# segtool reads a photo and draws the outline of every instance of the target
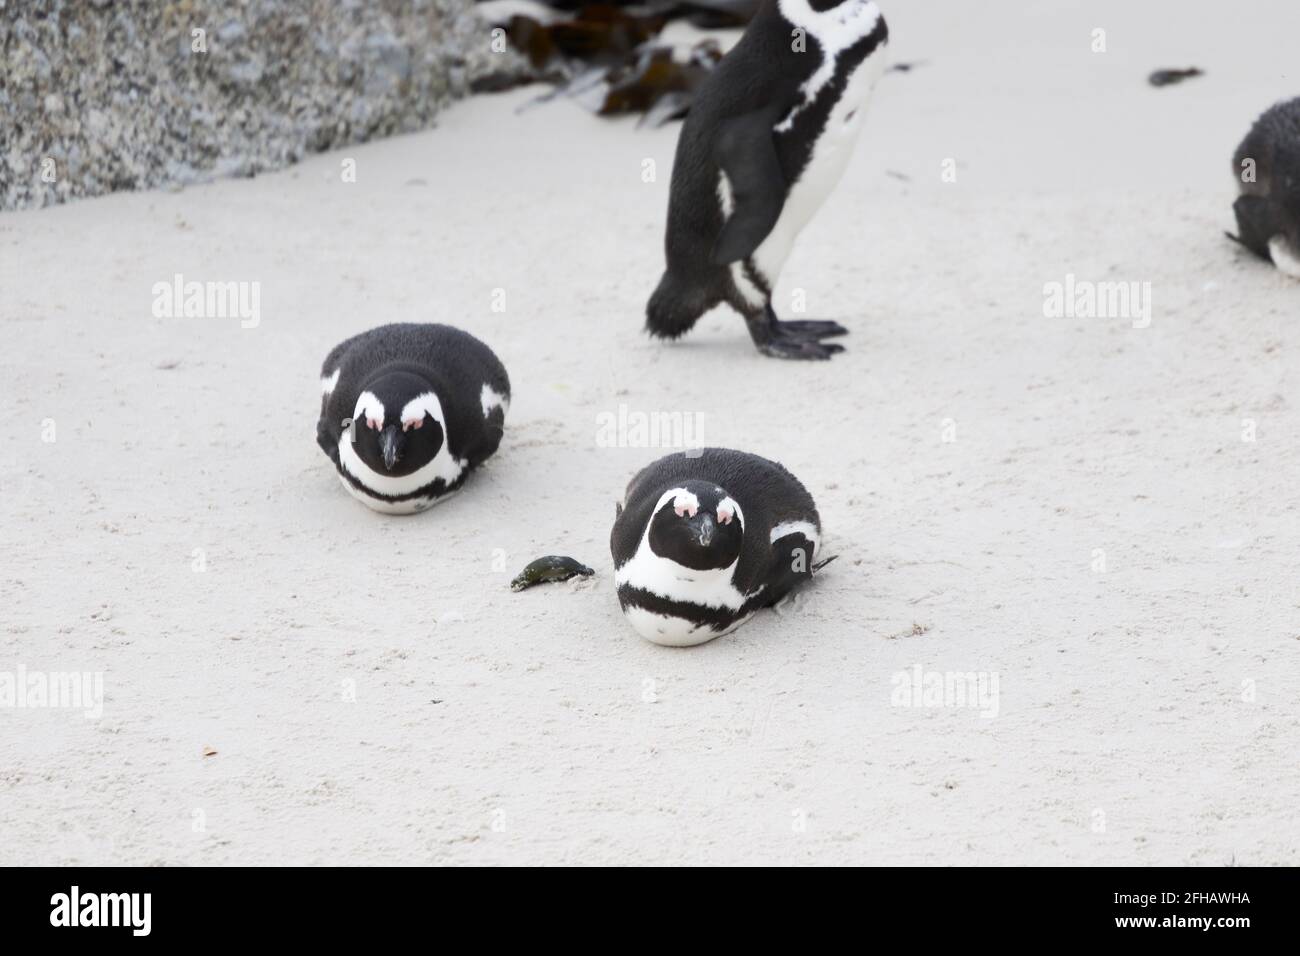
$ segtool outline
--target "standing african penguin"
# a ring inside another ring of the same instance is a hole
[[[1234,171],[1242,191],[1234,205],[1240,236],[1234,238],[1289,276],[1300,279],[1300,98],[1274,105],[1258,119],[1237,150],[1234,159]]]
[[[757,348],[766,355],[795,359],[826,359],[843,347],[820,340],[848,331],[838,323],[826,321],[778,321],[771,304],[772,293],[795,240],[840,179],[859,132],[866,102],[883,69],[888,32],[881,11],[869,0],[764,0],[739,43],[727,54],[697,92],[679,138],[672,177],[665,244],[668,267],[647,306],[647,328],[655,337],[677,338],[689,330],[702,314],[723,301],[742,314]]]
[[[316,441],[335,464],[345,489],[372,509],[394,515],[420,512],[460,487],[471,470],[497,451],[510,398],[509,380],[503,365],[486,345],[464,331],[440,324],[395,323],[375,328],[344,341],[330,352],[321,371],[322,403]]]
[[[802,484],[780,464],[744,452],[712,448],[691,457],[681,452],[660,459],[640,471],[630,483],[610,534],[617,592],[624,614],[641,637],[662,645],[688,646],[707,642],[741,625],[759,608],[774,605],[812,575],[814,555],[820,541],[820,522],[814,502]]]

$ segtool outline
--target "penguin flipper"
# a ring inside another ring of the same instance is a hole
[[[735,118],[724,125],[714,144],[714,159],[725,174],[730,187],[733,209],[713,247],[711,257],[715,264],[724,265],[747,258],[755,251],[775,226],[781,213],[787,188],[773,137],[773,115],[771,110],[761,110]]]
[[[817,544],[801,532],[794,531],[772,543],[774,557],[772,577],[764,594],[769,605],[774,604],[796,589],[810,580],[817,565],[809,565]]]
[[[316,440],[322,451],[338,466],[338,437],[332,434],[327,424],[326,418],[322,417],[318,422]]]

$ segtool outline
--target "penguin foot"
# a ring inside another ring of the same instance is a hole
[[[764,342],[756,343],[760,352],[771,357],[798,360],[828,360],[833,355],[844,351],[844,346],[833,343],[822,343],[814,336],[779,333]]]
[[[776,324],[779,329],[801,335],[806,335],[818,338],[826,338],[845,335],[850,331],[837,322],[825,320],[793,320],[783,321],[777,320]]]
[[[847,329],[835,322],[811,320],[779,321],[770,306],[762,313],[747,316],[746,320],[752,339],[759,351],[768,356],[796,360],[827,360],[833,355],[844,351],[844,347],[838,344],[821,342],[820,339],[847,333]]]

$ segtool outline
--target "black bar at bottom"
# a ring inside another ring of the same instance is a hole
[[[0,921],[6,943],[77,941],[212,943],[262,940],[328,944],[417,939],[451,942],[467,933],[503,928],[534,933],[538,944],[590,939],[609,943],[608,927],[646,943],[673,929],[693,933],[692,943],[784,929],[817,937],[848,932],[854,940],[906,937],[927,946],[948,941],[1124,940],[1180,946],[1202,940],[1218,946],[1295,939],[1299,878],[1293,869],[846,869],[793,878],[787,887],[782,876],[769,872],[700,873],[682,869],[601,877],[601,891],[592,892],[588,873],[549,874],[540,886],[521,874],[408,869],[12,869],[3,870]]]

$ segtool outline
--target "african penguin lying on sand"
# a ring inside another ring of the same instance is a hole
[[[1234,158],[1234,172],[1239,180],[1241,193],[1234,205],[1240,235],[1234,238],[1289,276],[1300,279],[1300,98],[1274,105],[1261,116],[1238,148]],[[1253,170],[1253,177],[1244,174]]]
[[[741,625],[759,608],[774,605],[812,575],[814,554],[820,541],[820,522],[814,502],[801,483],[780,464],[744,452],[712,448],[693,458],[680,452],[652,463],[632,478],[610,534],[617,594],[625,616],[641,636],[657,644],[686,647],[707,642]]]
[[[471,470],[497,451],[510,398],[508,374],[491,349],[468,333],[440,324],[399,323],[381,326],[346,340],[331,351],[321,370],[322,404],[316,440],[335,465],[346,490],[374,510],[392,514],[408,514],[421,511],[460,487]]]
[[[868,0],[764,0],[739,43],[725,56],[697,92],[679,138],[671,183],[666,239],[667,269],[647,305],[647,327],[652,335],[674,339],[689,331],[702,314],[723,301],[742,314],[757,348],[766,355],[795,359],[826,359],[843,347],[820,340],[848,331],[838,323],[826,321],[778,321],[771,304],[772,293],[795,240],[839,181],[860,129],[867,100],[883,68],[888,31],[880,10]]]

